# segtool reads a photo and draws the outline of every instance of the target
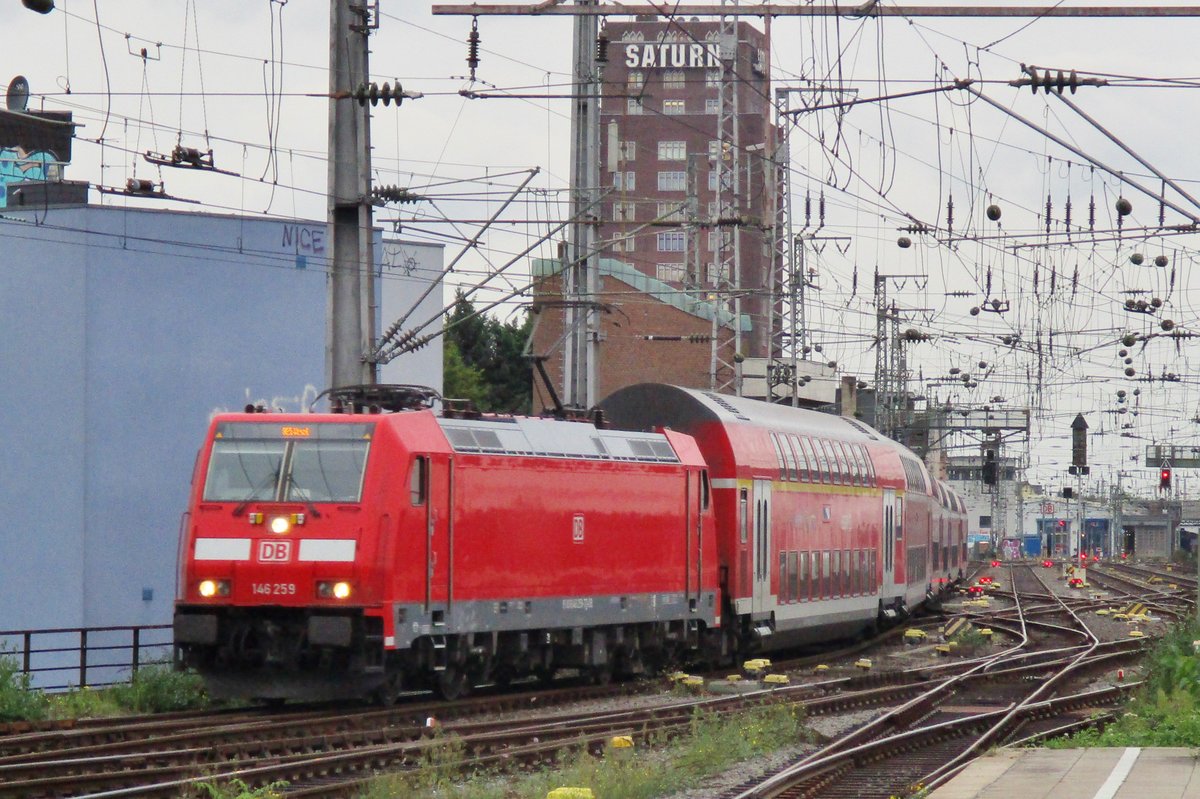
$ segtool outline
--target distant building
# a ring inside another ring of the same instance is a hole
[[[734,363],[733,330],[741,331],[741,358],[762,358],[770,355],[771,298],[767,291],[774,262],[767,231],[773,222],[770,200],[774,179],[769,156],[773,131],[766,35],[744,22],[737,23],[735,101],[739,148],[740,214],[740,275],[722,275],[717,258],[718,226],[731,221],[718,219],[718,162],[735,163],[719,150],[718,115],[721,74],[720,22],[654,19],[606,23],[610,60],[605,68],[601,120],[601,181],[606,192],[598,234],[601,245],[601,327],[596,397],[602,397],[623,386],[649,380],[665,380],[689,387],[706,388],[711,384],[713,317],[717,319],[720,361]],[[546,368],[556,387],[562,387],[565,310],[558,262],[539,261],[534,266],[536,323],[532,351],[547,357]],[[728,294],[715,294],[717,287],[735,285],[741,298],[740,318],[734,319]]]
[[[175,591],[178,534],[195,458],[211,414],[251,405],[305,411],[325,387],[327,240],[326,223],[77,205],[8,211],[0,221],[0,356],[6,388],[0,431],[5,450],[0,481],[0,630],[169,623]],[[399,316],[441,271],[442,247],[381,239],[377,233],[382,325]],[[441,386],[441,338],[419,351],[382,369],[383,380]],[[413,321],[444,302],[439,285]]]

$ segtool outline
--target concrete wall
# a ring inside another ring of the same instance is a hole
[[[304,410],[323,387],[326,296],[325,224],[99,207],[75,207],[9,214],[0,221],[0,369],[5,390],[0,433],[6,455],[0,461],[0,629],[168,623],[174,598],[178,531],[196,453],[211,414],[258,401],[271,408]],[[440,339],[403,365],[406,381],[441,387]],[[381,314],[389,319],[401,313],[417,282],[394,280],[383,297]],[[419,255],[440,272],[440,247],[422,248]]]

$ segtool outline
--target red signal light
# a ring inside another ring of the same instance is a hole
[[[992,560],[990,565],[994,568],[1000,566],[1000,561],[998,560]]]
[[[1172,470],[1168,467],[1163,467],[1160,471],[1160,490],[1168,490],[1171,488]]]

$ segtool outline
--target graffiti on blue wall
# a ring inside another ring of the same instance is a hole
[[[7,207],[7,188],[9,184],[27,181],[39,181],[56,180],[60,178],[61,172],[58,160],[52,153],[42,150],[27,152],[20,148],[4,147],[0,149],[0,208]]]

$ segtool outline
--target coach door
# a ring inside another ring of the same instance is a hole
[[[772,609],[770,585],[770,567],[771,561],[770,544],[771,492],[771,482],[766,480],[753,480],[753,507],[752,572],[753,576],[752,613],[768,612]]]
[[[883,521],[881,555],[883,560],[881,594],[886,597],[895,595],[895,563],[896,535],[898,520],[896,516],[898,509],[896,494],[894,489],[883,489]]]

